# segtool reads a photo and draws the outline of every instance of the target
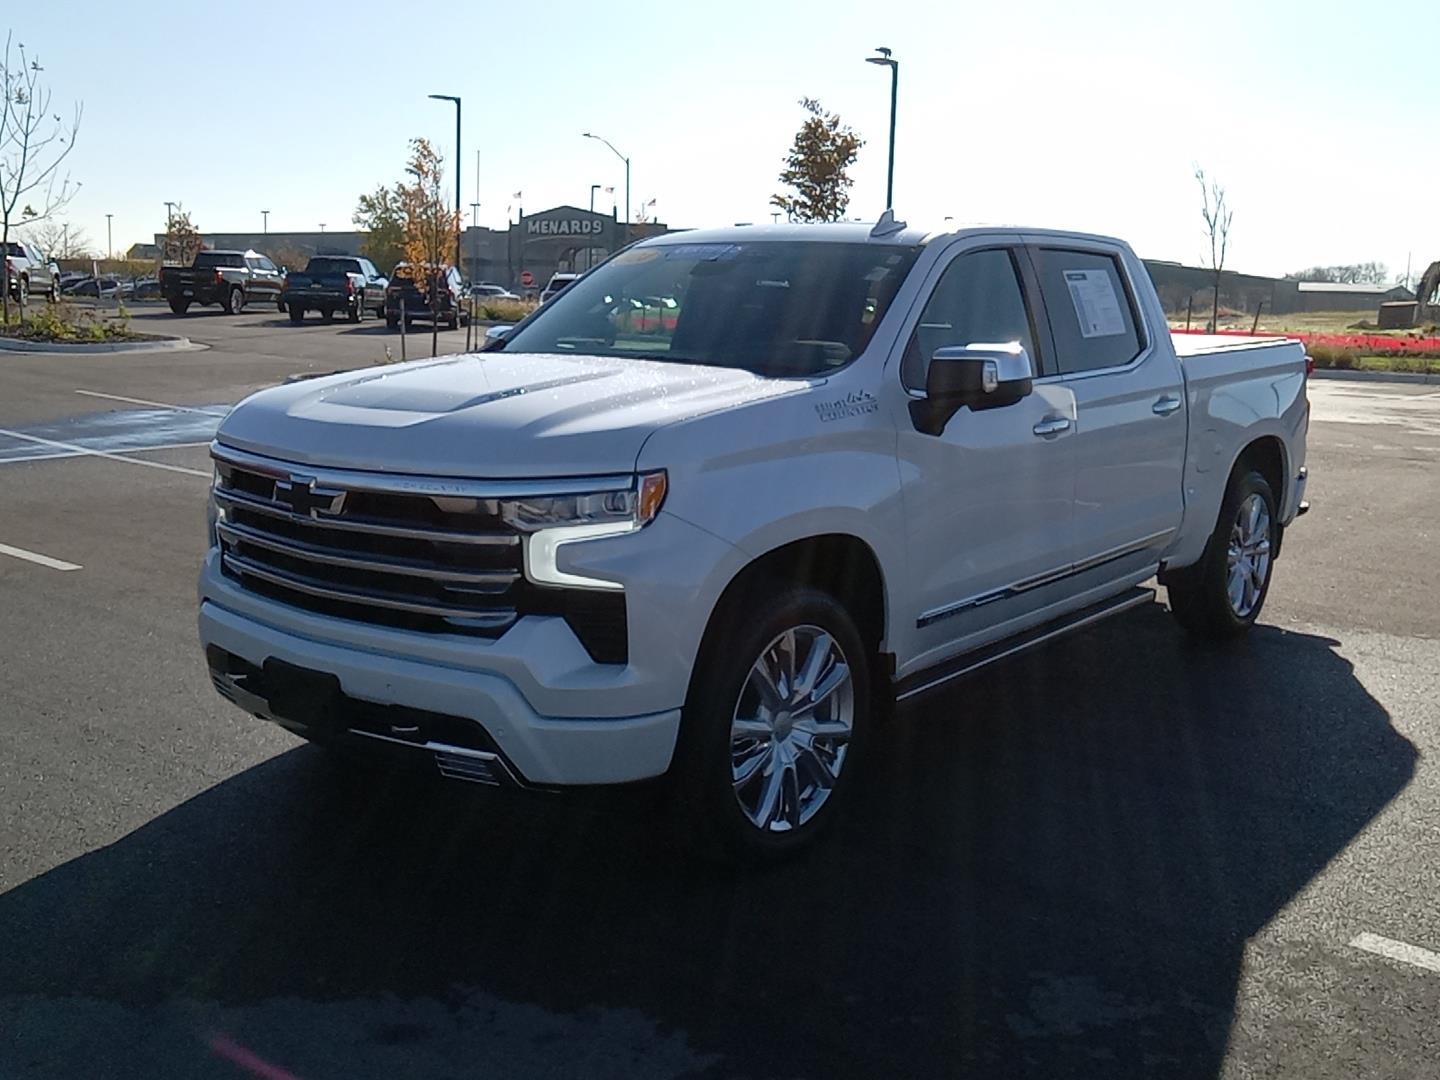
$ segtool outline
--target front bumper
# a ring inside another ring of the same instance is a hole
[[[648,527],[634,534],[567,545],[560,549],[559,568],[624,583],[628,612],[628,663],[596,663],[562,616],[526,615],[497,639],[423,633],[305,611],[249,591],[221,572],[218,550],[210,550],[201,571],[199,629],[202,647],[216,646],[257,668],[270,659],[338,677],[343,694],[358,701],[427,711],[471,724],[489,738],[520,781],[540,785],[619,783],[659,775],[669,767],[692,669],[710,613],[722,590],[746,560],[740,551],[704,531],[663,511]]]
[[[293,729],[308,728],[312,720],[304,709],[282,703],[246,674],[252,669],[263,672],[268,660],[335,677],[344,700],[337,733],[411,754],[418,751],[435,755],[443,774],[460,775],[459,759],[492,773],[494,782],[505,780],[539,786],[613,784],[658,776],[668,769],[679,729],[680,709],[638,716],[585,719],[545,717],[535,712],[511,683],[493,674],[455,669],[323,643],[287,633],[206,601],[200,606],[200,632],[216,687],[222,694],[251,713]]]

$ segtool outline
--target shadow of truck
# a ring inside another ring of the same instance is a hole
[[[660,818],[649,789],[570,797],[513,797],[392,777],[357,785],[308,747],[284,754],[216,786],[123,838],[0,897],[0,1075],[231,1076],[213,1054],[252,1054],[297,1076],[568,1075],[605,1076],[1217,1076],[1222,1066],[1246,943],[1407,784],[1416,755],[1326,639],[1262,627],[1241,647],[1210,652],[1187,645],[1157,606],[997,668],[898,712],[849,818],[806,859],[760,872],[724,871],[692,855]]]

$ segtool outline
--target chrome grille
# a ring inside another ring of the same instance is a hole
[[[250,590],[302,608],[346,618],[436,632],[498,636],[519,618],[518,602],[524,589],[521,536],[502,519],[498,498],[467,492],[464,482],[438,481],[428,484],[410,478],[311,470],[216,447],[215,501],[220,513],[216,526],[224,572]]]

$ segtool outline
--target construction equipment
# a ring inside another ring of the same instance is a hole
[[[1422,275],[1416,288],[1416,299],[1418,303],[1416,314],[1416,324],[1432,320],[1440,320],[1440,260],[1431,263]]]

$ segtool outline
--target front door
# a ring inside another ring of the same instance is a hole
[[[1074,396],[1065,385],[1037,383],[1032,393],[1013,405],[977,411],[962,407],[937,437],[923,433],[897,418],[909,563],[911,610],[896,610],[893,622],[901,676],[1018,629],[1056,599],[1054,580],[1068,567],[1073,549],[1072,520],[1075,474],[1071,451],[1075,414]],[[1019,258],[1010,246],[975,247],[975,241],[932,271],[928,295],[907,339],[899,373],[909,395],[922,396],[930,358],[941,347],[1017,342],[1025,349],[1041,377],[1051,363],[1041,348],[1032,307],[1027,303]]]

